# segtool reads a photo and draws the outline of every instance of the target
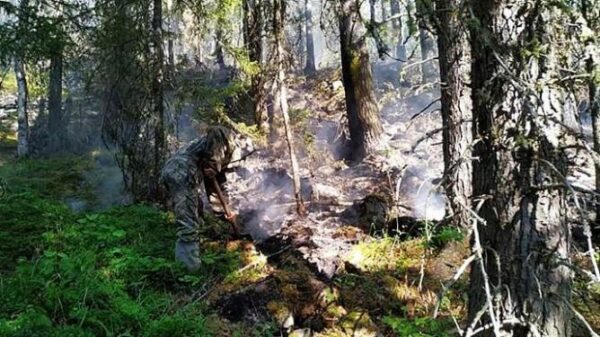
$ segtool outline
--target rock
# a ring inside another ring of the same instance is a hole
[[[336,80],[338,81],[334,81],[331,86],[333,91],[337,91],[343,88],[343,82],[340,80]]]
[[[326,199],[328,200],[337,201],[338,199],[342,194],[338,189],[332,186],[327,185],[320,183],[315,183],[313,187],[313,195],[317,201],[318,200]]]
[[[325,176],[329,176],[335,174],[337,170],[336,168],[328,165],[329,166],[323,166],[319,167],[316,171],[316,173]]]

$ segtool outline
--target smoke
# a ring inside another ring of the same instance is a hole
[[[234,207],[239,213],[239,217],[244,226],[244,231],[258,241],[262,241],[279,233],[286,221],[288,216],[295,207],[295,202],[293,194],[293,181],[284,168],[283,162],[266,164],[259,158],[248,159],[249,162],[228,177],[230,184],[235,185],[236,189],[229,192]],[[307,197],[309,190],[305,189],[303,194]]]
[[[128,204],[132,202],[131,196],[126,192],[123,179],[122,171],[118,166],[114,156],[114,150],[109,150],[101,149],[93,152],[94,161],[95,167],[86,174],[86,179],[91,182],[94,190],[95,200],[95,208],[100,209],[105,209],[114,206]]]

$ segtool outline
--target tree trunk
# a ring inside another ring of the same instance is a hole
[[[14,60],[14,69],[17,85],[17,136],[18,140],[17,153],[18,157],[25,157],[29,155],[29,133],[28,102],[28,91],[23,54],[21,54],[20,50],[17,50]],[[23,45],[27,43],[23,38],[20,33],[27,25],[27,13],[26,13],[29,1],[27,0],[21,0],[18,12],[18,24],[17,43]]]
[[[402,17],[397,18],[392,20],[392,30],[394,38],[396,42],[395,53],[395,58],[403,62],[407,61],[407,57],[406,48],[404,44],[404,37],[403,32]],[[390,0],[390,8],[392,17],[399,16],[401,12],[400,11],[400,4],[399,0]]]
[[[223,31],[221,27],[221,25],[217,25],[216,31],[215,42],[215,54],[216,62],[220,70],[221,69],[225,69],[226,67],[225,58],[223,50]]]
[[[284,24],[285,14],[285,0],[273,0],[273,25],[275,40],[275,47],[277,67],[277,73],[275,81],[274,100],[274,114],[281,114],[285,130],[286,140],[290,157],[291,168],[293,177],[294,193],[298,214],[302,216],[305,212],[301,191],[301,183],[298,163],[295,152],[293,136],[288,113],[287,90],[285,82],[286,67],[285,64],[285,49],[283,45],[285,38]]]
[[[342,70],[346,105],[352,149],[351,157],[358,160],[373,152],[379,145],[382,132],[382,128],[379,117],[379,111],[374,93],[372,74],[365,37],[365,28],[358,17],[359,3],[355,0],[341,0],[342,10],[339,20]]]
[[[600,67],[590,54],[590,56],[586,61],[586,68],[591,77],[588,85],[590,110],[592,121],[593,148],[596,153],[600,153],[600,87],[596,81],[598,81],[596,74],[600,74]],[[596,209],[596,222],[593,228],[593,235],[596,241],[600,241],[600,200],[597,200]],[[595,179],[596,191],[600,191],[600,165],[595,161]]]
[[[434,60],[436,54],[434,46],[434,40],[428,26],[430,19],[433,14],[433,9],[429,7],[431,3],[427,0],[416,0],[417,19],[419,28],[419,39],[422,59],[421,70],[423,83],[431,83],[436,82],[438,78]]]
[[[166,79],[172,79],[174,75],[175,71],[175,65],[174,42],[174,37],[177,33],[177,28],[175,15],[173,9],[173,0],[168,0],[166,6],[167,6],[168,20],[167,25],[168,29],[167,44],[167,53],[168,57],[167,66],[167,71],[165,75]]]
[[[590,77],[588,83],[588,92],[589,108],[592,121],[592,128],[593,148],[596,153],[600,153],[600,50],[597,39],[589,38],[586,42],[586,70]],[[594,26],[594,20],[589,17],[591,13],[589,13],[592,8],[589,0],[585,0],[581,2],[581,11],[583,16],[590,31],[595,31],[600,27]],[[592,229],[593,236],[596,241],[600,241],[600,198],[596,199],[596,222]],[[596,191],[600,191],[600,164],[595,161],[595,179]]]
[[[152,199],[158,198],[159,185],[158,181],[161,168],[166,155],[164,116],[164,89],[163,85],[164,75],[164,61],[162,15],[162,0],[153,0],[153,7],[152,34],[154,53],[154,75],[152,83],[152,96],[154,100],[154,118],[156,118],[154,137],[154,153],[153,172],[150,178],[149,197]]]
[[[17,117],[18,129],[17,136],[18,140],[17,155],[20,157],[26,157],[29,153],[29,127],[27,106],[28,104],[28,90],[25,71],[23,62],[21,58],[17,56],[14,60],[14,68],[16,79],[18,92],[17,101]]]
[[[306,19],[304,11],[297,20],[295,29],[296,27],[297,35],[295,36],[296,50],[296,57],[294,57],[294,61],[298,63],[297,64],[299,70],[303,71],[306,63],[306,42],[305,25]]]
[[[371,23],[375,23],[376,21],[376,0],[369,0],[369,5],[370,19]]]
[[[62,87],[63,65],[63,57],[62,50],[58,50],[51,58],[50,63],[50,68],[48,94],[48,108],[49,114],[48,127],[50,136],[48,152],[54,152],[58,151],[62,148],[64,137],[65,127],[62,114]]]
[[[265,82],[262,69],[262,51],[263,47],[262,40],[263,23],[262,6],[262,0],[243,0],[243,13],[244,11],[243,24],[244,42],[248,51],[249,60],[258,66],[259,71],[251,75],[251,84],[250,95],[252,102],[255,122],[261,131],[268,134],[269,130],[269,125],[267,103],[267,94],[265,88]]]
[[[306,45],[306,62],[304,70],[305,75],[313,75],[316,71],[315,50],[314,47],[314,40],[312,28],[313,22],[312,11],[312,7],[309,0],[305,0],[305,15]]]
[[[470,215],[466,207],[470,205],[469,198],[471,194],[471,152],[470,148],[472,140],[471,129],[469,124],[472,118],[472,108],[470,82],[470,48],[468,41],[467,27],[462,22],[460,12],[460,0],[437,0],[439,29],[438,38],[439,62],[441,82],[441,110],[443,126],[443,150],[445,173],[445,188],[447,200],[447,213],[452,215],[452,224],[459,228],[469,228]]]
[[[471,268],[468,313],[471,322],[483,311],[477,327],[496,321],[496,326],[480,334],[484,336],[544,336],[561,337],[570,335],[570,313],[571,273],[569,269],[570,233],[566,219],[565,187],[560,187],[566,174],[566,161],[560,147],[564,137],[562,127],[563,108],[558,70],[566,52],[563,31],[567,25],[550,3],[538,2],[534,6],[526,2],[480,0],[474,3],[473,12],[480,28],[471,31],[473,65],[472,72],[474,117],[473,133],[477,140],[474,150],[473,175],[473,206],[484,221],[477,226],[480,239],[473,241],[475,251],[481,251],[483,258]],[[533,51],[525,55],[524,51],[538,45],[548,46],[541,57]],[[491,295],[493,307],[484,308]],[[505,69],[515,70],[516,80]],[[489,280],[487,289],[483,266]],[[520,83],[532,83],[527,88]]]
[[[384,22],[387,20],[387,13],[386,2],[385,0],[381,0],[380,6],[381,10],[381,21]]]

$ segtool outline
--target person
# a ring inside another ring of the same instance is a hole
[[[206,129],[204,136],[194,140],[171,156],[166,162],[162,169],[160,178],[167,194],[167,199],[174,214],[177,227],[177,238],[175,246],[175,257],[191,271],[197,271],[201,265],[200,252],[200,241],[206,228],[203,217],[203,204],[199,191],[199,184],[203,183],[210,203],[216,213],[222,213],[224,218],[232,224],[235,234],[240,234],[236,222],[236,215],[230,210],[226,194],[226,171],[231,163],[240,161],[254,151],[250,139],[242,136],[225,127],[214,126]]]

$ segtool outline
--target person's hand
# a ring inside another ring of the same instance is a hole
[[[217,173],[214,169],[209,167],[206,167],[202,169],[202,172],[205,177],[214,178],[217,174]]]
[[[231,212],[230,214],[227,214],[224,216],[225,218],[231,225],[232,230],[235,237],[239,237],[241,234],[241,229],[237,222],[237,216],[235,213]]]
[[[236,224],[237,216],[234,212],[229,213],[231,214],[225,214],[224,216],[226,220],[232,224]]]

